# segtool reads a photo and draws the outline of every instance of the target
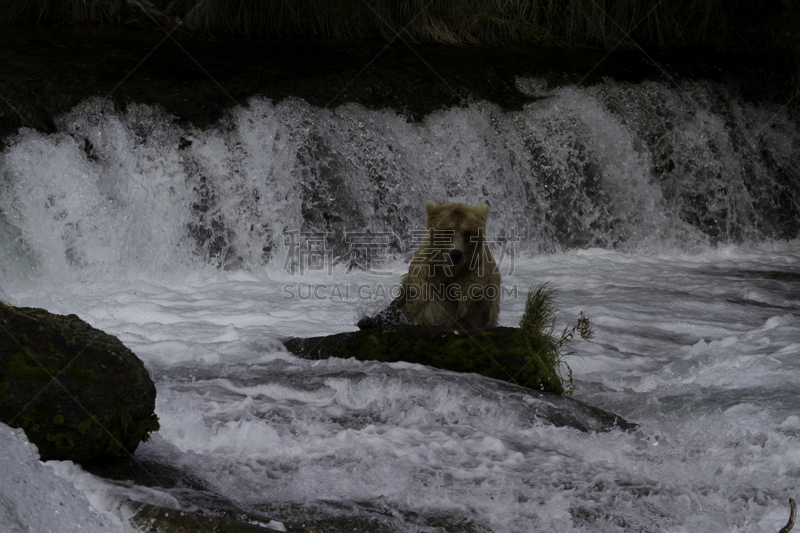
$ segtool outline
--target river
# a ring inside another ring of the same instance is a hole
[[[75,486],[90,502],[111,530],[131,531],[118,502],[131,496],[168,506],[213,496],[253,515],[323,531],[529,531],[776,532],[787,522],[789,497],[797,497],[800,477],[800,257],[798,192],[800,135],[786,110],[775,104],[747,102],[718,82],[604,81],[588,86],[553,86],[539,77],[519,77],[516,87],[531,99],[521,110],[505,110],[490,102],[472,101],[412,121],[398,112],[347,104],[328,110],[297,99],[253,98],[204,128],[179,123],[158,106],[131,104],[123,111],[104,98],[89,99],[54,120],[55,132],[20,129],[0,155],[0,297],[9,302],[78,316],[118,337],[144,361],[156,383],[161,430],[135,452],[143,469],[171,467],[192,483],[160,488],[156,482],[112,485],[68,462],[26,466],[32,479],[52,471]],[[369,363],[346,359],[304,361],[285,351],[280,339],[352,331],[358,316],[386,304],[386,291],[408,269],[413,231],[422,227],[425,199],[490,204],[488,232],[505,284],[500,325],[518,325],[528,288],[547,280],[556,289],[562,327],[583,313],[594,322],[594,338],[575,341],[566,360],[573,374],[576,400],[617,414],[638,428],[589,431],[551,423],[537,393],[475,375],[462,375],[418,365]],[[5,495],[7,525],[35,523],[12,496]],[[354,237],[373,239],[369,253],[352,259]],[[304,239],[306,255],[293,256],[291,235]],[[23,436],[4,430],[4,442],[22,443]]]

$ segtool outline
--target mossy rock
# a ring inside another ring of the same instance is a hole
[[[462,331],[441,327],[406,325],[368,329],[322,337],[289,339],[283,342],[287,349],[298,356],[309,359],[321,359],[331,357],[348,358],[352,357],[364,361],[396,362],[401,361],[428,365],[437,368],[460,372],[471,372],[541,391],[564,394],[565,390],[556,369],[546,363],[532,347],[530,340],[523,329],[507,327],[484,328]]]
[[[16,308],[0,303],[0,390],[0,421],[12,427],[22,428],[31,442],[37,445],[42,460],[70,460],[79,463],[103,460],[134,452],[140,442],[148,439],[151,432],[159,429],[158,419],[154,412],[156,391],[154,384],[142,362],[116,338],[92,327],[75,315],[64,316],[33,308]]]

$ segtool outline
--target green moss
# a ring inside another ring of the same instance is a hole
[[[61,332],[67,346],[74,347],[83,344],[87,346],[93,346],[95,343],[92,341],[86,345],[85,339],[81,333],[75,329],[70,329],[64,328]]]
[[[57,374],[59,369],[56,365],[45,365],[40,358],[29,350],[18,352],[9,357],[4,365],[4,369],[7,375],[12,378],[23,379],[29,379],[48,380],[53,376]]]
[[[93,416],[89,416],[81,422],[77,424],[70,426],[75,429],[80,433],[81,437],[85,437],[87,432],[95,426],[96,422],[96,418]]]
[[[98,441],[98,448],[108,455],[122,455],[126,449],[134,449],[140,441],[147,441],[151,432],[158,430],[160,426],[157,418],[154,414],[150,417],[129,417],[126,411],[116,410],[106,413],[97,429],[93,437]],[[93,420],[92,427],[97,421]]]
[[[46,443],[39,445],[42,457],[50,458],[57,457],[64,452],[78,453],[95,457],[106,455],[119,455],[136,447],[140,441],[148,441],[150,433],[159,429],[158,419],[154,414],[149,416],[131,416],[125,407],[112,409],[97,417],[89,416],[77,423],[72,424],[68,423],[55,404],[45,403],[26,409],[15,418],[15,426],[23,428],[31,441]]]
[[[73,362],[70,366],[70,372],[73,377],[78,380],[97,383],[102,383],[96,372],[92,370],[77,364]]]
[[[59,409],[57,405],[47,402],[31,405],[18,414],[15,419],[15,425],[24,429],[26,433],[30,431],[37,433],[44,431],[50,426],[55,417],[59,415]]]
[[[48,433],[47,432],[46,437],[47,442],[53,445],[57,450],[62,451],[69,451],[75,449],[75,442],[70,434],[66,433],[58,433],[54,434]]]
[[[18,336],[18,341],[19,341],[21,345],[26,346],[29,342],[29,338],[27,334],[23,333]]]
[[[43,313],[34,317],[16,311],[13,318],[25,322],[19,316],[36,321],[19,340],[27,345],[16,353],[9,352],[4,353],[0,375],[0,396],[4,401],[4,413],[10,412],[9,422],[25,431],[30,441],[36,444],[43,460],[68,458],[77,462],[121,454],[125,450],[134,450],[140,441],[147,440],[149,433],[158,429],[158,420],[152,412],[141,412],[132,398],[142,376],[141,369],[135,365],[121,364],[113,377],[115,385],[110,389],[103,385],[103,373],[86,364],[94,361],[98,346],[108,346],[106,351],[111,358],[120,359],[118,352],[123,345],[109,341],[112,337],[98,333],[87,326],[76,322],[77,318],[50,317]],[[69,393],[56,386],[48,387],[44,394],[37,393],[59,373],[65,388],[74,392],[79,398],[86,382],[90,382],[86,404],[95,416],[85,416],[85,412],[73,403]],[[75,357],[65,369],[69,357],[60,353],[66,343],[72,343],[81,354],[87,346],[87,340],[94,338],[92,349],[86,352],[83,358]],[[110,395],[115,400],[111,408],[92,392],[96,383],[102,385],[96,389],[98,396]],[[32,402],[15,402],[16,395],[30,394],[37,394]],[[33,314],[38,310],[22,310]]]

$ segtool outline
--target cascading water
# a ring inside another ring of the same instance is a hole
[[[156,383],[161,431],[136,451],[146,474],[157,466],[181,472],[187,485],[156,488],[104,484],[71,463],[46,463],[87,496],[107,527],[130,532],[118,502],[127,497],[178,508],[185,501],[210,501],[320,531],[396,531],[775,532],[787,521],[789,496],[800,497],[800,395],[793,377],[800,369],[800,296],[795,285],[800,276],[799,132],[788,111],[772,104],[743,101],[734,90],[712,82],[604,82],[587,87],[552,87],[538,78],[520,78],[517,87],[532,99],[521,111],[507,111],[483,101],[443,110],[414,123],[392,110],[369,110],[355,103],[324,110],[295,98],[276,103],[258,96],[203,130],[180,123],[156,107],[131,103],[123,112],[101,98],[86,101],[55,121],[55,133],[20,129],[0,154],[0,297],[12,303],[75,314],[118,337],[144,360]],[[501,301],[501,325],[517,324],[527,288],[547,279],[559,290],[559,306],[568,320],[584,311],[596,324],[594,341],[576,341],[571,357],[577,398],[639,424],[634,431],[554,423],[550,414],[559,406],[523,389],[473,375],[448,373],[419,365],[364,363],[352,360],[303,361],[284,351],[279,338],[337,333],[352,328],[361,300],[333,296],[332,286],[374,287],[403,274],[427,199],[490,204],[488,235],[498,250],[507,242],[518,252],[500,265],[505,282],[522,296]],[[331,268],[297,273],[286,260],[286,232],[328,234]],[[390,278],[348,268],[349,233],[367,231],[391,236],[381,268]],[[70,526],[56,516],[27,520],[29,507],[6,478],[0,479],[0,527]],[[13,470],[46,487],[48,471],[37,465]],[[0,427],[0,439],[26,458],[21,435]],[[310,293],[285,289],[300,282],[327,289]],[[70,517],[86,516],[80,502],[70,504]]]
[[[608,82],[585,89],[570,87],[549,90],[536,79],[521,79],[519,88],[538,99],[519,112],[505,112],[491,104],[478,103],[433,114],[417,125],[390,110],[370,111],[353,104],[332,110],[316,108],[296,99],[276,104],[257,97],[209,130],[182,128],[157,108],[131,104],[123,113],[104,100],[89,100],[56,121],[59,132],[50,135],[22,129],[0,159],[4,243],[25,250],[45,272],[90,267],[159,270],[181,264],[213,263],[228,268],[258,268],[281,254],[286,230],[329,232],[329,244],[338,256],[347,253],[346,232],[369,230],[394,233],[393,251],[407,254],[409,232],[420,227],[423,200],[486,202],[492,207],[487,234],[517,241],[522,250],[545,252],[591,247],[630,250],[678,248],[796,236],[800,225],[800,205],[797,198],[800,171],[793,163],[800,151],[800,134],[785,113],[771,106],[743,103],[713,84],[696,82],[672,88],[656,81],[639,84]]]

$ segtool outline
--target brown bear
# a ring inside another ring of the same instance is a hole
[[[400,294],[380,316],[359,321],[360,328],[376,327],[401,322],[416,324],[463,328],[496,327],[498,323],[501,277],[491,253],[484,240],[488,211],[488,205],[481,203],[474,207],[459,203],[438,204],[428,199],[425,204],[427,216],[427,230],[403,280]]]

